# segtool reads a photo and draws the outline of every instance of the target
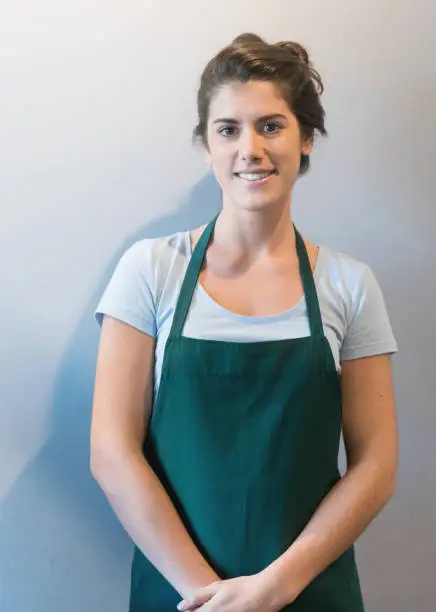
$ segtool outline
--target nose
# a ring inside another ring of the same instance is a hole
[[[243,132],[239,140],[240,148],[240,156],[243,161],[257,161],[262,159],[264,155],[263,148],[263,138],[253,127],[247,127]]]

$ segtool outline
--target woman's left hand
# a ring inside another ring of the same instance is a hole
[[[185,612],[278,612],[282,607],[278,605],[276,594],[269,584],[261,574],[256,574],[227,580],[217,581],[200,589],[188,600],[183,601],[177,606],[178,610]]]

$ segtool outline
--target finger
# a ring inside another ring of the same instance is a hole
[[[190,597],[189,599],[183,600],[177,605],[177,609],[181,612],[188,612],[194,610],[207,602],[211,599],[215,592],[215,585],[212,584],[197,590],[194,596]]]
[[[212,594],[207,595],[206,593],[201,595],[197,595],[193,598],[192,598],[187,601],[183,601],[178,604],[177,609],[182,612],[191,612],[197,609],[207,603],[211,598]]]

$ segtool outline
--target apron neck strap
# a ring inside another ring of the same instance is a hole
[[[299,260],[299,267],[305,296],[307,312],[311,336],[315,338],[322,338],[324,333],[321,314],[317,292],[309,258],[303,239],[294,225],[296,240],[297,252]]]
[[[181,288],[170,333],[170,337],[180,337],[182,332],[203,263],[207,248],[214,230],[218,214],[206,227],[197,243],[191,256]],[[306,301],[311,337],[322,338],[324,334],[317,292],[306,248],[302,238],[294,225],[296,244],[299,261],[299,267]]]
[[[170,334],[171,337],[178,337],[182,335],[183,328],[190,306],[195,289],[209,242],[213,232],[218,214],[206,227],[196,245],[189,262],[181,288],[176,307]]]

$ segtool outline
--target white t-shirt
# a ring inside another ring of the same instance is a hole
[[[156,338],[155,363],[155,393],[159,386],[163,356],[181,286],[191,254],[189,231],[158,238],[141,240],[133,244],[122,256],[95,312],[96,319],[100,325],[105,314],[129,324],[139,330]],[[325,334],[330,344],[338,372],[341,371],[340,361],[382,354],[392,354],[398,350],[380,287],[370,267],[346,255],[320,246],[314,276]],[[184,337],[239,342],[257,342],[310,336],[304,295],[294,307],[282,313],[270,316],[243,316],[227,310],[212,299],[198,282],[183,330]]]

